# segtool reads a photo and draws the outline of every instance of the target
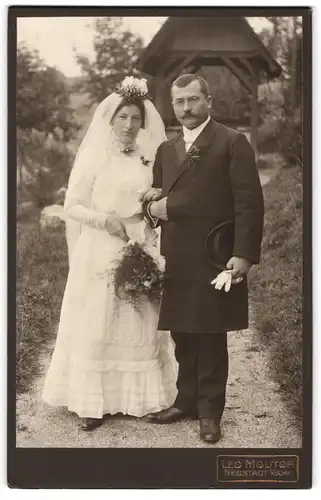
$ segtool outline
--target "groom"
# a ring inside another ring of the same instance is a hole
[[[192,74],[184,74],[174,81],[171,92],[173,106],[176,117],[183,127],[178,136],[161,144],[157,152],[153,169],[153,188],[144,197],[146,216],[153,227],[161,226],[161,252],[166,260],[164,288],[159,320],[159,330],[170,330],[175,343],[175,355],[179,365],[177,384],[178,394],[172,407],[147,416],[152,423],[168,424],[187,417],[198,418],[200,423],[200,438],[207,443],[216,443],[221,437],[220,422],[224,408],[228,367],[227,332],[248,328],[248,293],[246,276],[252,265],[259,263],[263,225],[264,211],[262,191],[252,148],[243,134],[217,123],[210,117],[211,99],[207,82],[202,77]],[[212,264],[205,244],[212,229],[227,221],[233,221],[233,250],[225,265],[231,270],[234,282],[228,292],[215,289],[211,282],[219,272]]]

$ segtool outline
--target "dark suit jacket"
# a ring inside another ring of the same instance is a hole
[[[211,120],[198,137],[193,146],[195,160],[189,159],[190,154],[185,154],[185,146],[182,134],[161,144],[157,152],[154,167],[154,176],[153,187],[162,187],[162,195],[167,198],[168,221],[161,221],[161,251],[166,259],[166,272],[164,292],[161,308],[159,328],[179,332],[206,333],[242,329],[248,327],[248,298],[246,279],[240,284],[232,286],[230,292],[216,291],[210,283],[218,272],[211,264],[206,254],[205,243],[208,234],[212,228],[227,220],[233,220],[235,225],[233,255],[243,257],[255,264],[259,262],[263,227],[263,217],[264,211],[262,190],[255,162],[254,152],[245,136],[241,133]]]

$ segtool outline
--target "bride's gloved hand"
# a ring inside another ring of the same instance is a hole
[[[148,188],[147,190],[142,193],[141,192],[140,200],[142,203],[159,200],[161,198],[162,194],[162,189],[160,188]]]
[[[126,232],[126,227],[117,214],[111,213],[113,214],[108,215],[105,222],[105,227],[109,233],[111,235],[119,237],[126,242],[128,242],[129,238]]]

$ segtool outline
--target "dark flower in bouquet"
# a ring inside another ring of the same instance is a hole
[[[163,282],[163,273],[158,264],[151,255],[144,250],[137,242],[130,243],[125,248],[121,258],[118,262],[113,274],[113,281],[116,295],[121,299],[125,300],[136,307],[145,299],[158,306],[161,297]]]

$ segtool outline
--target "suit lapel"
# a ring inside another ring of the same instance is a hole
[[[174,144],[174,164],[171,169],[171,181],[169,182],[168,191],[172,188],[177,181],[187,170],[189,156],[185,149],[185,145],[182,130]],[[196,139],[192,145],[189,151],[193,148],[197,148],[200,152],[200,156],[212,143],[215,135],[215,122],[211,119]]]
[[[192,145],[191,148],[195,147],[201,150],[206,148],[212,144],[215,134],[216,130],[215,129],[215,124],[214,120],[211,119],[196,139]]]
[[[183,139],[183,135],[182,130],[175,138],[174,142],[172,142],[164,168],[166,168],[166,175],[164,178],[165,183],[163,187],[164,192],[167,193],[171,187],[176,181],[179,175],[180,171],[180,167],[184,160],[186,155],[185,147],[185,143]]]
[[[186,156],[186,152],[184,139],[183,137],[183,133],[182,130],[178,136],[178,139],[176,140],[175,145],[176,154],[178,161],[178,166],[183,163],[184,160]]]

